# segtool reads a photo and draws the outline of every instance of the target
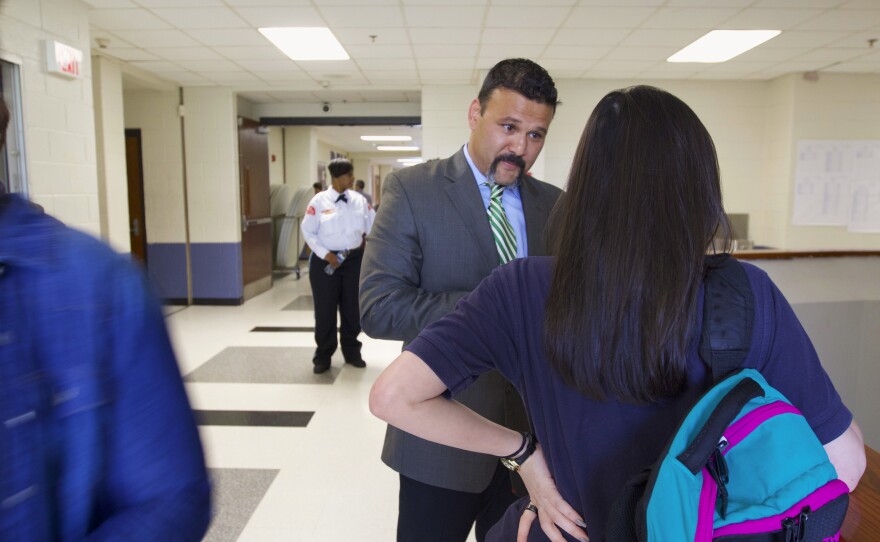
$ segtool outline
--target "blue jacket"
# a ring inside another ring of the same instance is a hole
[[[0,196],[0,487],[0,540],[57,541],[88,540],[199,541],[206,531],[210,514],[210,493],[199,436],[159,308],[136,267],[98,241],[66,227],[16,195]]]

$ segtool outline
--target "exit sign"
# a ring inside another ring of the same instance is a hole
[[[83,51],[53,40],[47,40],[46,44],[47,52],[47,62],[48,72],[68,77],[77,78],[81,77],[81,73],[83,57]]]

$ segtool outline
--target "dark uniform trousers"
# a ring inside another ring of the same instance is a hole
[[[315,338],[317,346],[313,362],[317,365],[328,365],[338,345],[336,331],[337,325],[337,307],[340,315],[340,339],[343,356],[346,362],[361,361],[361,343],[357,338],[361,330],[358,303],[360,269],[363,255],[363,248],[352,250],[331,276],[325,272],[327,261],[312,254],[309,264],[309,278],[313,297],[315,320]]]

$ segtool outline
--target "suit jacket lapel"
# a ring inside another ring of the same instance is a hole
[[[450,183],[446,186],[446,191],[465,224],[474,236],[483,255],[484,262],[490,270],[498,265],[498,254],[488,221],[487,211],[483,208],[482,199],[474,176],[466,159],[462,148],[447,161],[445,174]]]
[[[539,193],[533,178],[525,176],[520,184],[520,193],[526,227],[529,255],[547,255],[547,250],[544,232],[546,223],[551,210],[545,206],[539,197]]]

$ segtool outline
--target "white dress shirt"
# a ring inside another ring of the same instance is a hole
[[[370,232],[375,216],[375,211],[362,195],[353,190],[343,192],[348,202],[339,200],[340,194],[331,187],[315,195],[310,202],[301,224],[301,230],[305,240],[315,255],[324,260],[328,252],[338,252],[355,249],[361,246],[364,236]]]

